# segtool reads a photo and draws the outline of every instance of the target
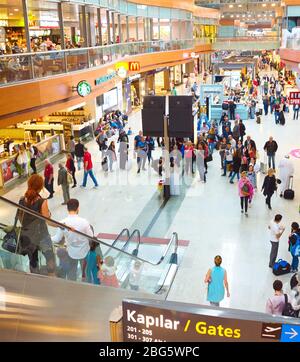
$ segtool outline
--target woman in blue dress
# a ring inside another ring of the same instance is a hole
[[[211,305],[215,306],[219,306],[220,302],[224,299],[225,291],[226,287],[227,297],[230,297],[229,288],[227,278],[227,273],[225,269],[221,266],[222,260],[221,256],[217,255],[214,259],[215,266],[213,268],[209,269],[206,275],[205,279],[205,283],[208,283],[208,288],[207,299]]]
[[[102,262],[101,258],[98,254],[97,255],[96,248],[98,244],[96,242],[92,241],[90,244],[90,250],[85,258],[84,267],[83,266],[85,276],[88,283],[100,285],[102,283],[98,277],[98,272]]]

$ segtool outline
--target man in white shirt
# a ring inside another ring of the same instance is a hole
[[[81,270],[83,265],[83,262],[90,249],[89,239],[66,229],[59,229],[56,234],[52,238],[53,243],[60,243],[63,239],[66,244],[67,250],[70,260],[70,267],[67,273],[67,279],[76,281],[77,275],[78,262],[82,263],[81,264]],[[89,236],[93,236],[93,232],[90,225],[88,221],[78,215],[79,211],[79,201],[76,199],[70,199],[67,203],[68,217],[61,221],[61,223],[66,225],[72,229],[88,235]]]
[[[228,138],[229,141],[231,145],[233,150],[237,149],[236,148],[236,140],[231,136],[233,135],[229,135]]]
[[[277,257],[279,244],[279,240],[285,230],[285,227],[281,224],[282,216],[283,215],[277,214],[274,219],[270,221],[270,223],[268,227],[270,231],[271,252],[270,253],[269,267],[272,268],[276,261]]]

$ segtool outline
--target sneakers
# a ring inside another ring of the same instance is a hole
[[[74,188],[78,186],[76,184],[71,187]]]
[[[96,185],[92,187],[95,189],[98,189],[99,185]]]
[[[86,186],[82,185],[80,185],[80,188],[86,188]]]
[[[232,184],[234,184],[234,182],[232,181],[229,182]]]
[[[241,210],[241,213],[244,213],[244,210]]]
[[[245,211],[245,216],[249,217],[248,216],[248,213],[246,212]]]

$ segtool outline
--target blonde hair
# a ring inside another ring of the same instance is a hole
[[[268,171],[268,176],[272,176],[275,172],[276,171],[272,168],[271,167]]]
[[[114,265],[114,258],[110,256],[107,256],[105,259],[105,264],[109,267],[115,266]]]

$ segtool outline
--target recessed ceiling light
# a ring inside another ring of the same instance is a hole
[[[258,13],[258,17],[261,17],[260,13],[259,15]]]
[[[270,6],[275,7],[277,5],[274,3]]]
[[[230,15],[231,18],[233,18],[233,15]]]
[[[14,11],[17,12],[20,10],[16,8],[15,7]]]
[[[9,13],[10,17],[11,16],[15,15],[13,13]]]
[[[239,16],[241,15],[237,15],[237,18],[241,17]]]
[[[266,7],[266,4],[262,4],[263,7]]]
[[[243,14],[242,16],[244,19],[245,15],[245,14]]]
[[[224,15],[222,15],[221,18],[224,18]]]
[[[238,7],[242,7],[241,3],[240,5],[239,3]]]
[[[229,8],[232,8],[233,7],[232,3],[230,6],[229,4]]]

